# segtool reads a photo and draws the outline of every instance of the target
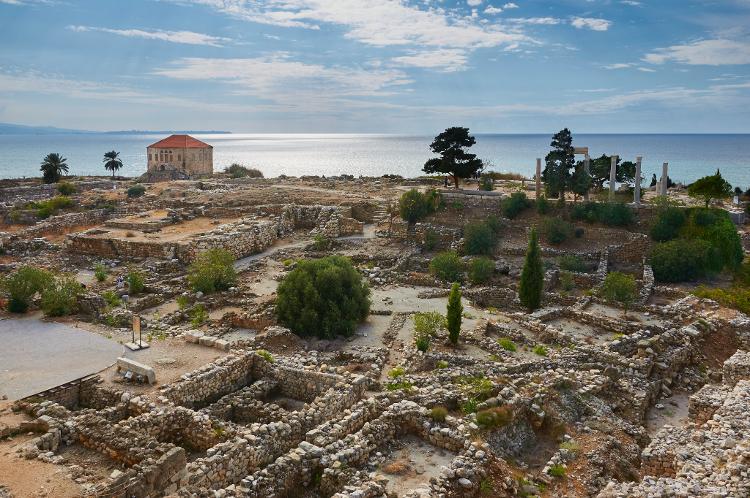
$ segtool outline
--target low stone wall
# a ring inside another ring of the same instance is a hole
[[[730,388],[724,385],[707,384],[689,398],[688,412],[690,420],[697,425],[702,425],[712,418],[717,409],[721,407],[729,392]]]
[[[750,352],[741,350],[736,352],[733,356],[726,360],[723,366],[723,382],[730,387],[736,385],[738,381],[745,379],[750,379]]]

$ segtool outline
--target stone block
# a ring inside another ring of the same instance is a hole
[[[140,375],[147,379],[149,384],[154,384],[156,381],[156,377],[153,368],[130,359],[122,357],[117,358],[117,371],[129,371],[135,374]]]

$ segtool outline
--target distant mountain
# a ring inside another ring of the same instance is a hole
[[[229,131],[207,130],[137,130],[107,131],[103,132],[83,130],[59,128],[48,126],[31,126],[7,123],[0,123],[0,135],[39,134],[37,135],[50,134],[157,134],[161,135],[168,134],[229,134]]]

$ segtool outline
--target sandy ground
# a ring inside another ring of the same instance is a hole
[[[439,476],[442,466],[449,466],[455,455],[449,451],[433,446],[417,437],[408,435],[399,439],[398,443],[404,446],[400,449],[396,450],[385,460],[376,473],[390,479],[387,488],[388,492],[401,496],[412,490],[425,488],[429,488],[430,478]]]
[[[688,407],[690,394],[683,392],[674,392],[671,397],[659,400],[657,403],[663,405],[663,408],[651,407],[647,413],[646,418],[646,426],[647,432],[651,435],[656,434],[663,426],[668,425],[679,427],[683,426],[688,421]]]

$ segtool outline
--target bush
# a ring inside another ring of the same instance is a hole
[[[62,195],[57,196],[41,202],[31,203],[31,207],[36,208],[36,215],[40,218],[45,219],[55,214],[60,210],[68,208],[72,206],[73,202],[69,197]]]
[[[492,227],[487,222],[470,222],[464,229],[464,249],[466,254],[475,255],[492,255],[497,242],[496,234]]]
[[[634,220],[634,215],[632,210],[624,203],[610,202],[606,203],[584,202],[573,206],[570,213],[571,219],[592,223],[599,222],[609,226],[626,226],[631,224]]]
[[[510,423],[512,420],[512,411],[507,407],[494,407],[484,410],[482,410],[476,413],[477,425],[485,429],[493,429],[503,427]]]
[[[316,234],[313,239],[313,242],[311,246],[311,250],[319,252],[329,250],[333,245],[333,240],[330,238],[322,234]]]
[[[259,170],[255,168],[249,168],[245,166],[241,165],[237,163],[234,163],[227,167],[223,170],[232,178],[236,179],[237,178],[249,177],[250,178],[264,178],[263,173]]]
[[[448,367],[449,365],[447,361],[443,360],[438,360],[436,363],[436,368],[441,369],[449,368]]]
[[[454,251],[448,251],[437,254],[431,261],[429,267],[430,273],[434,275],[438,278],[446,282],[453,282],[463,280],[464,265],[457,253]]]
[[[127,274],[125,280],[127,284],[129,294],[134,295],[140,294],[144,290],[145,286],[145,277],[139,270],[135,269],[131,269]]]
[[[349,259],[339,256],[331,256],[320,259],[299,261],[295,269],[288,273],[279,285],[277,293],[276,311],[280,322],[297,334],[303,336],[317,336],[321,338],[333,338],[337,336],[349,336],[353,334],[357,324],[368,317],[370,306],[370,292],[360,273],[354,268]]]
[[[480,284],[488,282],[493,276],[495,268],[495,262],[487,257],[473,258],[469,264],[468,275],[470,281],[475,284]]]
[[[670,241],[656,244],[650,253],[650,263],[654,272],[655,279],[660,282],[677,282],[693,280],[706,275],[712,255],[712,248],[709,242],[702,240],[677,239]]]
[[[573,235],[573,226],[560,218],[548,218],[542,221],[541,230],[542,234],[548,243],[555,245],[561,244]]]
[[[107,273],[106,268],[103,264],[99,263],[99,264],[95,265],[94,271],[94,275],[97,281],[99,282],[103,282],[107,277]]]
[[[388,377],[392,379],[397,379],[405,375],[407,373],[406,372],[404,368],[400,366],[396,366],[387,373]]]
[[[506,351],[513,352],[517,351],[517,347],[516,345],[511,339],[503,337],[504,338],[499,338],[497,341],[500,346]]]
[[[429,348],[431,341],[431,336],[424,334],[415,334],[414,340],[416,349],[421,352],[427,352]]]
[[[436,336],[438,331],[446,327],[446,320],[444,316],[437,312],[421,312],[415,314],[413,318],[415,331],[418,334],[424,334],[432,337]]]
[[[529,208],[531,204],[524,192],[514,192],[508,197],[502,200],[501,205],[501,210],[504,216],[511,219],[516,218],[520,213]]]
[[[716,288],[711,288],[704,286],[700,286],[692,293],[699,297],[713,300],[724,306],[732,308],[742,312],[746,314],[750,314],[750,289],[740,286],[734,286],[728,289]]]
[[[618,303],[623,306],[626,313],[630,305],[635,301],[637,294],[637,288],[634,276],[618,272],[611,272],[606,276],[601,289],[601,295],[606,299]]]
[[[403,194],[399,201],[399,213],[403,220],[413,223],[422,219],[436,211],[440,202],[440,194],[435,190],[431,190],[425,193],[422,193],[415,189],[411,189]]]
[[[219,248],[214,248],[199,254],[194,262],[189,266],[187,278],[189,283],[194,291],[199,291],[207,294],[218,291],[224,291],[235,285],[237,278],[236,270],[234,268],[234,256],[229,251]]]
[[[127,189],[127,198],[137,198],[142,196],[145,194],[146,190],[145,186],[138,184],[132,186]]]
[[[571,272],[567,271],[561,271],[559,275],[559,280],[561,289],[565,292],[571,292],[575,287],[575,281]]]
[[[501,221],[497,216],[493,215],[489,215],[486,220],[486,223],[495,234],[497,235],[502,231],[503,225]]]
[[[544,269],[541,257],[541,250],[538,243],[536,229],[532,227],[519,285],[519,299],[522,305],[530,312],[536,309],[540,306],[543,293],[544,275]]]
[[[62,181],[57,185],[57,189],[58,193],[64,196],[68,196],[73,194],[77,191],[76,186],[71,183],[66,181]]]
[[[262,349],[258,349],[260,350],[256,350],[256,353],[270,363],[274,363],[274,359],[271,353],[266,350]]]
[[[659,212],[649,232],[652,239],[658,242],[665,242],[677,238],[681,229],[686,222],[686,218],[684,210],[676,207],[668,207]]]
[[[53,283],[53,276],[47,271],[29,266],[23,266],[11,274],[0,281],[3,290],[8,296],[8,311],[15,313],[25,313],[28,309],[33,298],[36,294],[41,292]]]
[[[448,329],[449,339],[452,344],[457,344],[460,332],[463,308],[461,301],[461,293],[459,284],[454,282],[451,289],[448,299],[446,318],[446,328]]]
[[[433,250],[437,245],[439,241],[439,237],[435,230],[431,229],[427,229],[424,234],[424,238],[422,244],[422,248],[427,251]]]
[[[561,270],[579,273],[585,273],[588,269],[587,265],[580,256],[572,254],[566,254],[558,258],[558,265]]]
[[[535,346],[532,350],[533,353],[539,356],[541,356],[546,357],[548,353],[548,349],[543,345],[540,344]]]
[[[486,191],[494,191],[494,182],[491,176],[485,174],[480,177],[479,184],[479,190]]]
[[[537,213],[541,215],[545,215],[548,213],[549,209],[549,202],[546,197],[546,196],[543,195],[539,197],[539,198],[536,202],[536,207]]]
[[[550,466],[547,472],[550,476],[558,478],[563,478],[566,474],[566,468],[559,464],[555,464],[555,465]]]
[[[584,236],[585,230],[581,227],[576,227],[574,230],[574,234],[575,238],[581,238]]]
[[[201,304],[196,304],[191,310],[189,314],[191,321],[191,325],[196,328],[200,326],[206,322],[209,318],[208,313],[204,306]]]
[[[447,416],[448,411],[445,407],[441,406],[434,406],[430,411],[430,418],[437,422],[444,422]]]
[[[77,308],[78,299],[82,292],[82,285],[70,276],[65,275],[54,279],[53,283],[45,288],[42,292],[41,297],[40,306],[46,316],[56,317],[69,315],[75,312]]]
[[[121,299],[117,293],[110,290],[102,292],[101,296],[105,301],[109,307],[118,307],[121,303]]]

